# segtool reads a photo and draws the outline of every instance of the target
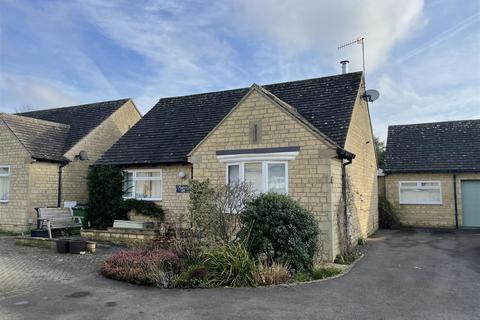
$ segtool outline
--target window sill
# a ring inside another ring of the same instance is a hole
[[[419,205],[436,206],[441,206],[444,204],[442,203],[398,203],[401,205]]]

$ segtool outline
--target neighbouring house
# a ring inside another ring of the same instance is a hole
[[[64,201],[75,201],[79,203],[86,203],[88,199],[87,184],[86,180],[89,167],[131,127],[142,117],[131,99],[123,99],[76,106],[12,114],[0,113],[0,229],[10,231],[26,231],[35,225],[36,212],[34,208],[62,206]]]
[[[386,150],[386,160],[385,177],[380,178],[380,184],[384,184],[383,188],[386,198],[399,206],[400,218],[402,223],[410,226],[423,227],[442,227],[446,228],[463,227],[480,227],[480,120],[457,121],[389,126]]]
[[[124,168],[126,197],[155,201],[162,205],[166,212],[166,220],[172,224],[188,217],[188,179],[208,180],[217,185],[242,180],[252,183],[257,191],[288,194],[314,213],[320,225],[322,255],[331,261],[339,251],[339,218],[347,216],[348,224],[342,224],[354,240],[367,236],[375,231],[378,225],[376,162],[368,104],[363,98],[364,86],[362,72],[357,72],[325,77],[260,86],[255,84],[247,88],[161,99],[139,122],[97,161],[97,165],[117,165]],[[348,195],[347,211],[342,204],[342,189]],[[342,171],[346,170],[345,183],[342,183]]]

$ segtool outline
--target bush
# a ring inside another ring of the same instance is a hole
[[[161,221],[163,221],[165,215],[163,210],[161,206],[157,205],[155,202],[142,200],[132,199],[128,199],[123,201],[123,205],[126,212],[133,210],[143,215],[157,218]]]
[[[247,183],[238,183],[231,185],[213,187],[208,180],[202,181],[198,181],[194,180],[190,181],[189,204],[190,220],[192,224],[192,231],[197,238],[212,245],[228,243],[234,239],[239,227],[239,214],[245,206],[245,203],[252,199],[254,194],[252,186]]]
[[[112,226],[114,221],[118,219],[122,220],[127,219],[127,213],[123,205],[123,174],[120,168],[113,166],[96,166],[89,169],[87,186],[88,184],[89,201],[86,213],[86,219],[91,228],[101,229],[105,229]]]
[[[192,237],[187,237],[185,238],[177,238],[173,240],[170,246],[171,250],[177,254],[177,255],[182,261],[184,265],[190,265],[197,264],[200,260],[200,256],[203,249],[200,242],[196,238]]]
[[[346,252],[342,254],[338,254],[335,259],[334,262],[338,264],[350,265],[351,264],[357,260],[359,257],[360,259],[361,253],[356,249],[358,248],[354,248],[353,250]]]
[[[190,288],[201,287],[205,286],[206,279],[208,274],[207,270],[203,265],[199,264],[193,264],[188,266],[186,270],[181,273],[173,282],[172,286],[178,288]]]
[[[105,276],[113,279],[122,280],[130,283],[146,285],[151,285],[165,288],[170,286],[173,278],[177,275],[180,270],[181,262],[177,255],[170,251],[159,249],[134,249],[132,250],[125,250],[114,254],[105,261],[101,269],[101,273]]]
[[[247,244],[247,248],[254,258],[258,258],[263,255],[271,262],[276,262],[282,264],[288,264],[297,271],[307,271],[311,269],[313,264],[313,258],[316,250],[318,235],[318,226],[312,214],[308,211],[300,206],[298,203],[287,196],[271,193],[261,195],[247,204],[245,209],[241,217],[243,223],[243,227],[239,235]]]
[[[332,277],[334,276],[342,273],[342,270],[339,269],[334,267],[324,267],[326,268],[322,268],[314,269],[312,272],[312,278],[315,280],[317,280]]]
[[[226,286],[234,287],[255,286],[255,282],[254,275],[255,265],[244,246],[238,243],[229,243],[215,248],[202,255],[202,262],[207,271],[207,279],[206,284],[211,287]]]
[[[401,223],[399,217],[399,209],[385,198],[384,196],[380,196],[378,201],[379,209],[379,227],[385,229],[395,229],[401,227]]]
[[[284,264],[276,263],[275,262],[270,265],[263,262],[260,262],[257,266],[255,273],[255,280],[257,285],[265,286],[272,285],[276,285],[288,282],[290,278],[289,269],[288,265]]]

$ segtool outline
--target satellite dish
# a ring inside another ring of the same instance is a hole
[[[89,160],[88,155],[86,151],[82,150],[82,152],[81,150],[78,156],[78,159],[82,161]]]
[[[378,90],[373,89],[368,89],[363,96],[363,99],[367,101],[368,102],[372,102],[378,99],[380,95]]]

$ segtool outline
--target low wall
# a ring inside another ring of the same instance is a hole
[[[45,248],[50,249],[55,249],[56,247],[56,239],[42,238],[38,237],[22,236],[17,236],[15,239],[15,244],[18,245],[29,246]]]
[[[81,231],[81,236],[89,240],[110,242],[116,244],[128,245],[143,242],[151,241],[157,239],[159,236],[159,232],[154,230],[144,230],[128,229],[110,228],[107,230],[95,230],[89,229]]]

